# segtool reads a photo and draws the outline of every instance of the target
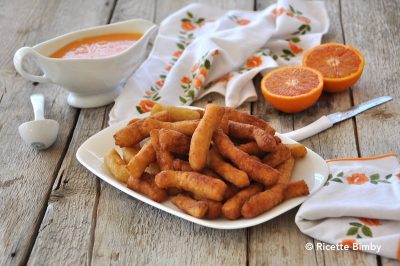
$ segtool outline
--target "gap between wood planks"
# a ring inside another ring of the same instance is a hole
[[[351,117],[354,131],[356,148],[357,148],[357,153],[358,157],[361,157],[361,153],[358,135],[357,122],[356,117]],[[343,40],[343,43],[346,44],[346,38],[343,23],[342,1],[343,0],[339,0],[339,17],[341,28]],[[349,91],[351,106],[355,106],[353,92],[351,87]],[[381,256],[377,255],[376,256],[376,261],[378,266],[382,266],[382,260]]]
[[[354,129],[355,141],[357,152],[358,157],[361,157],[358,135],[357,122],[355,117],[352,117],[353,129]],[[339,18],[341,29],[343,41],[344,44],[346,44],[346,40],[343,23],[342,3],[342,0],[339,0]],[[354,98],[352,88],[350,88],[349,91],[351,106],[355,106],[354,102]]]
[[[96,177],[96,193],[95,200],[92,212],[92,217],[89,234],[90,234],[88,248],[87,265],[91,265],[92,258],[93,256],[93,252],[95,237],[95,233],[97,221],[97,213],[99,202],[101,190],[101,186],[99,178]],[[112,20],[113,15],[118,2],[118,0],[114,0],[107,20],[107,24],[110,24]],[[105,128],[107,124],[108,116],[109,110],[110,112],[108,105],[107,107],[106,105],[102,124],[102,128]]]
[[[92,217],[90,229],[89,233],[90,233],[88,248],[87,265],[91,265],[91,263],[93,255],[94,244],[95,238],[95,233],[97,222],[97,212],[100,198],[101,190],[101,186],[100,179],[96,177],[96,193],[95,200],[92,213]],[[105,107],[105,110],[102,124],[102,128],[104,128],[107,126],[108,116],[111,107],[109,106]],[[114,13],[115,8],[117,0],[116,0],[111,12]],[[112,16],[110,16],[108,21],[107,24],[109,24],[112,18]]]
[[[361,153],[359,141],[357,123],[356,117],[351,117],[354,131],[355,141],[357,152],[358,157],[361,157]],[[343,23],[342,3],[342,0],[339,0],[339,18],[341,29],[343,41],[344,44],[346,44],[346,38]],[[354,99],[353,91],[351,87],[349,90],[350,102],[351,106],[355,106]],[[377,255],[376,256],[376,261],[378,266],[382,266],[382,260],[381,256]]]

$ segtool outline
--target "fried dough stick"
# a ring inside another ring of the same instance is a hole
[[[194,194],[194,199],[197,200],[206,202],[208,206],[208,210],[205,217],[209,219],[214,219],[218,218],[221,214],[222,207],[222,203],[217,201],[210,200],[199,197],[195,195]]]
[[[161,129],[159,133],[159,142],[161,146],[161,148],[167,151],[182,154],[186,154],[189,152],[190,144],[190,137],[187,136],[177,131],[166,129]]]
[[[175,159],[173,164],[174,166],[174,170],[179,171],[193,171],[193,169],[191,168],[189,163],[180,159]],[[228,182],[227,184],[226,182],[227,187],[223,200],[229,199],[231,197],[239,191],[239,188]],[[222,179],[216,173],[211,170],[207,168],[206,168],[201,172],[205,175],[219,179]]]
[[[249,154],[250,155],[261,156],[265,155],[265,152],[262,150],[260,148],[256,142],[255,141],[251,141],[246,143],[240,144],[237,147],[241,150]]]
[[[213,147],[210,151],[209,149],[207,165],[218,174],[226,180],[236,186],[240,188],[246,187],[251,183],[246,172],[240,170],[233,166],[229,163],[223,160],[219,153]]]
[[[208,210],[208,206],[206,202],[204,201],[198,201],[186,195],[182,194],[179,194],[173,197],[172,196],[171,202],[180,209],[186,213],[194,217],[199,218],[203,218],[207,212]]]
[[[291,176],[294,168],[295,162],[294,158],[292,157],[290,157],[290,158],[281,164],[276,167],[278,168],[276,168],[280,173],[278,181],[278,184],[288,184],[290,181]]]
[[[283,144],[281,143],[277,145],[276,150],[266,155],[263,159],[263,163],[268,165],[272,167],[275,167],[280,164],[287,160],[291,157],[291,153],[289,149]]]
[[[206,217],[209,219],[214,219],[218,218],[221,214],[222,208],[222,203],[220,202],[209,200],[205,199],[204,201],[206,202],[208,206],[208,210],[206,214]]]
[[[152,129],[150,133],[151,141],[153,148],[154,148],[157,162],[161,170],[173,170],[173,161],[174,159],[170,152],[167,151],[163,149],[162,148],[159,141],[160,130],[158,129]]]
[[[242,216],[246,218],[252,218],[257,216],[271,209],[280,203],[284,200],[284,192],[286,188],[287,184],[277,184],[271,188],[257,194],[251,197],[245,202],[241,210]]]
[[[174,159],[173,164],[173,166],[174,170],[179,171],[193,171],[193,170],[190,166],[190,164],[186,161],[179,159]]]
[[[297,182],[286,184],[279,184],[263,192],[261,192],[251,197],[243,206],[241,211],[242,215],[246,218],[252,218],[257,216],[269,210],[277,205],[284,200],[309,194],[308,188],[304,181],[302,180]]]
[[[224,196],[224,200],[228,200],[229,199],[241,190],[237,187],[229,183],[227,183],[227,189]]]
[[[221,119],[219,126],[219,128],[221,128],[225,134],[228,134],[229,130],[229,114],[228,116],[225,112]]]
[[[128,125],[138,121],[142,119],[136,118],[134,118],[130,120],[127,124]]]
[[[201,171],[205,166],[207,161],[207,157],[212,137],[214,130],[218,127],[224,113],[224,108],[217,105],[212,104],[208,104],[203,117],[200,121],[191,139],[189,154],[189,161],[190,165],[193,169],[197,171]]]
[[[259,193],[251,197],[243,206],[241,211],[242,215],[246,218],[251,218],[257,216],[266,211],[272,208],[284,200],[290,178],[292,174],[295,162],[293,157],[291,157],[286,161],[277,167],[280,172],[279,179],[277,185],[269,189]],[[303,193],[303,191],[298,191],[297,187],[291,189],[292,194],[288,196],[295,195],[294,192]],[[302,187],[298,188],[302,190]]]
[[[140,151],[140,147],[138,148],[135,146],[131,147],[127,147],[123,148],[123,157],[126,163],[128,164],[133,157]],[[158,165],[155,161],[151,163],[150,164],[145,171],[150,174],[155,174],[159,172],[160,172],[160,170]]]
[[[154,175],[149,175],[151,174],[144,173],[142,177],[140,179],[138,178],[134,178],[130,177],[127,184],[128,188],[145,195],[149,197],[151,199],[157,202],[162,202],[166,200],[168,196],[167,192],[163,189],[159,188],[156,184]]]
[[[121,147],[128,147],[133,146],[137,144],[144,139],[149,136],[149,131],[145,130],[143,127],[144,122],[148,119],[156,119],[160,121],[169,121],[169,116],[167,112],[160,112],[154,116],[145,119],[135,120],[136,119],[131,120],[127,126],[121,129],[114,134],[115,144]]]
[[[255,140],[258,146],[261,150],[266,152],[270,152],[275,150],[277,145],[275,140],[274,135],[269,134],[268,132],[250,124],[246,124],[230,121],[229,124],[229,136],[240,139],[250,139]]]
[[[165,111],[169,113],[171,121],[173,122],[177,121],[190,120],[200,119],[201,116],[200,113],[195,110],[193,110],[186,108],[167,105],[160,104],[156,103],[152,108],[151,113],[153,115],[160,112]]]
[[[196,172],[191,172],[175,171],[167,170],[161,172],[157,174],[155,180],[157,185],[161,188],[166,188],[175,187],[192,193],[198,196],[203,198],[217,201],[221,201],[223,199],[227,186],[224,182],[218,179],[208,176],[200,174]]]
[[[161,128],[167,129],[174,130],[189,136],[193,135],[194,132],[199,122],[199,120],[192,120],[173,122],[174,123],[169,122],[165,122],[150,118],[148,118],[143,122],[142,129],[143,132],[147,132],[149,134],[151,130],[156,129],[163,129]]]
[[[240,217],[242,207],[247,200],[254,195],[262,191],[262,187],[263,188],[261,184],[253,184],[248,187],[240,191],[225,202],[222,207],[222,212],[225,217],[231,220],[234,220]]]
[[[293,157],[297,159],[298,158],[302,158],[306,156],[307,154],[307,150],[305,146],[299,143],[295,143],[297,144],[285,144],[285,145],[290,151]]]
[[[131,159],[140,151],[140,148],[138,148],[135,146],[131,147],[127,147],[123,148],[123,158],[127,164],[128,164]]]
[[[148,166],[153,162],[156,160],[156,155],[151,141],[149,139],[140,150],[129,162],[127,166],[130,176],[130,178],[139,179],[145,171]]]
[[[251,156],[237,148],[232,142],[227,135],[225,135],[221,129],[217,129],[214,133],[213,139],[214,143],[218,150],[220,154],[226,158],[230,159],[238,168],[246,172],[250,177],[256,181],[268,186],[275,184],[277,181],[280,173],[276,170],[269,166],[262,163],[251,157]]]
[[[113,148],[107,153],[107,154],[104,158],[104,162],[106,167],[111,173],[113,177],[122,182],[126,183],[129,177],[129,173],[127,169],[126,170],[126,165],[125,161],[121,158],[117,151]]]
[[[179,159],[174,159],[173,164],[173,166],[174,170],[179,171],[194,171],[191,167],[189,163],[189,162]],[[216,173],[211,170],[207,168],[205,168],[200,172],[203,174],[212,177],[220,179],[220,178]]]
[[[268,132],[269,134],[274,135],[275,133],[275,129],[274,129],[265,121],[257,117],[251,115],[244,112],[239,111],[233,108],[231,108],[225,107],[225,114],[227,115],[229,120],[241,123],[248,124],[258,127]]]
[[[286,200],[297,197],[309,195],[309,190],[307,185],[304,180],[299,180],[301,181],[292,182],[288,184],[284,193],[284,199]]]

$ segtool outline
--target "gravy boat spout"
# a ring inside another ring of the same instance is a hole
[[[79,108],[89,108],[102,106],[111,103],[120,93],[122,86],[129,77],[139,66],[142,62],[146,54],[146,48],[150,40],[154,35],[158,27],[150,21],[142,19],[133,19],[117,23],[90,28],[69,33],[49,40],[31,47],[22,47],[14,54],[14,65],[19,74],[30,80],[43,83],[52,83],[60,85],[69,91],[68,102],[71,106]],[[119,53],[105,57],[91,58],[54,58],[50,56],[63,47],[75,41],[90,37],[119,33],[142,33],[143,35],[134,43],[128,48]],[[43,73],[41,76],[32,74],[26,71],[23,67],[23,60],[27,55],[31,55]]]

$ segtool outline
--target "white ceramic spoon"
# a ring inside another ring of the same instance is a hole
[[[55,141],[57,137],[59,129],[59,124],[57,121],[49,119],[45,119],[44,114],[44,98],[43,94],[34,94],[30,97],[34,112],[34,120],[21,124],[18,129],[20,135],[24,142],[39,150],[46,149],[52,145]]]

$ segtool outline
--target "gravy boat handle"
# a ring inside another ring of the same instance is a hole
[[[24,58],[28,55],[32,55],[37,58],[37,53],[33,48],[29,47],[22,47],[16,52],[13,59],[14,65],[18,73],[25,78],[26,78],[35,82],[47,83],[51,81],[44,74],[41,76],[28,73],[22,66]]]

